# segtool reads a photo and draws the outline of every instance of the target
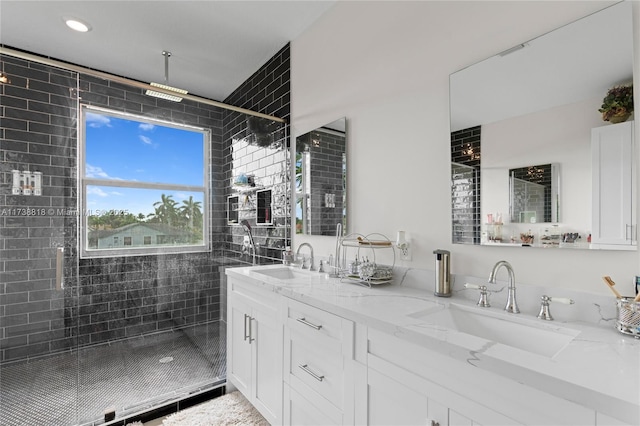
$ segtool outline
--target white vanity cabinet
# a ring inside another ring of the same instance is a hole
[[[417,424],[430,426],[463,425],[566,425],[599,426],[623,424],[616,418],[635,419],[634,405],[619,399],[588,390],[583,391],[572,382],[560,379],[554,359],[538,358],[544,356],[490,345],[470,346],[456,342],[463,337],[442,331],[442,336],[425,335],[417,324],[402,326],[386,318],[349,310],[344,298],[335,298],[342,284],[322,279],[279,287],[273,279],[254,279],[245,271],[228,272],[227,345],[227,381],[241,391],[272,425],[364,425]],[[512,361],[495,357],[504,354],[519,358]],[[562,361],[557,366],[573,367]]]
[[[252,283],[229,277],[228,281],[227,332],[227,380],[239,390],[260,412],[272,425],[282,424],[282,380],[283,334],[281,318],[281,297],[273,292],[267,291]]]
[[[404,424],[417,424],[433,426],[458,425],[509,425],[526,424],[549,425],[595,425],[596,415],[595,411],[480,369],[472,367],[476,361],[470,353],[468,362],[464,363],[377,330],[368,329],[366,343],[357,346],[366,348],[366,383],[356,386],[356,395],[363,392],[366,396],[356,406],[356,423],[375,425]]]
[[[637,242],[633,188],[633,184],[635,177],[634,164],[635,160],[634,147],[634,121],[618,123],[592,129],[592,138],[591,142],[592,156],[592,241],[593,247],[604,246],[608,248],[635,246]]]
[[[351,367],[353,360],[354,323],[338,316],[306,304],[287,298],[284,333],[285,348],[284,361],[285,399],[284,416],[284,424],[293,425],[317,424],[332,425],[353,424],[353,376]]]

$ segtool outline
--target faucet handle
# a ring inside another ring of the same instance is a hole
[[[549,297],[549,301],[554,302],[565,304],[575,304],[575,302],[573,299],[567,298]]]
[[[539,313],[536,317],[548,321],[554,320],[550,312],[549,305],[550,302],[555,302],[565,304],[574,304],[575,302],[573,299],[567,298],[550,297],[544,294],[541,298],[541,307]]]
[[[477,306],[484,307],[490,307],[490,304],[488,300],[488,294],[487,287],[483,285],[479,285],[467,283],[465,283],[464,287],[467,288],[480,290],[480,297],[477,303]]]

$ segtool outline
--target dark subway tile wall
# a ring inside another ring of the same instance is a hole
[[[74,288],[56,289],[56,251],[62,247],[68,255],[73,256],[76,238],[76,218],[64,213],[75,208],[76,199],[75,176],[76,165],[77,105],[75,86],[77,76],[73,73],[1,55],[0,59],[6,72],[11,75],[12,84],[0,85],[0,164],[0,251],[0,318],[0,360],[13,360],[62,350],[74,346],[76,333],[66,316],[67,298],[75,295]],[[14,170],[42,171],[43,194],[39,196],[11,195],[12,174]],[[65,270],[69,277],[75,275],[70,256]]]
[[[238,227],[229,228],[226,220],[226,202],[233,173],[232,138],[246,127],[246,116],[192,101],[175,103],[146,96],[141,89],[2,55],[4,70],[11,75],[12,85],[1,85],[0,120],[0,314],[0,361],[16,360],[68,350],[76,346],[97,343],[224,318],[224,275],[225,255],[237,256],[242,235]],[[77,250],[77,216],[64,213],[77,208],[77,167],[78,103],[209,128],[211,132],[210,210],[211,252],[170,255],[80,259]],[[229,97],[227,103],[289,119],[289,48],[288,44]],[[11,195],[12,169],[43,172],[43,196]],[[274,245],[273,241],[290,242],[288,216],[256,231],[264,247]],[[56,288],[56,250],[64,247],[65,289]],[[288,145],[288,123],[279,134],[279,150],[286,152]],[[265,259],[279,258],[279,252],[264,250]],[[278,165],[286,170],[289,165],[286,154],[285,161]],[[278,188],[289,188],[287,180]],[[288,212],[288,191],[285,206]]]
[[[79,259],[77,249],[77,216],[65,212],[77,210],[77,103],[87,104],[211,129],[212,170],[223,170],[222,110],[195,102],[174,103],[145,96],[139,89],[14,58],[2,56],[5,70],[12,77],[12,85],[2,85],[1,143],[0,248],[3,255],[0,259],[0,360],[14,360],[57,352],[80,345],[97,343],[220,319],[220,276],[216,260],[223,252],[224,230],[211,226],[213,252],[173,255]],[[43,172],[43,196],[11,195],[12,169]],[[63,246],[65,255],[65,289],[56,289],[56,250]],[[211,211],[214,217],[225,214],[219,184],[212,186]]]
[[[289,145],[290,91],[290,46],[286,45],[256,72],[225,99],[225,103],[285,119],[287,123],[281,124],[266,121],[272,134],[272,143],[268,146],[257,146],[247,125],[248,115],[225,110],[224,117],[224,139],[232,142],[223,153],[225,166],[224,173],[220,175],[221,181],[226,183],[226,196],[239,195],[243,201],[247,197],[247,205],[255,206],[255,191],[238,191],[233,186],[234,178],[241,173],[256,175],[256,187],[273,190],[273,223],[266,225],[256,225],[256,212],[251,209],[240,212],[242,217],[249,221],[256,244],[259,248],[257,252],[259,263],[271,263],[280,261],[283,248],[291,245],[290,226],[290,185],[289,172],[290,168]],[[225,214],[221,219],[228,230],[227,247],[230,253],[238,253],[246,263],[251,261],[250,253],[243,249],[243,240],[245,233],[239,224],[227,224]]]
[[[452,189],[452,239],[453,243],[472,244],[479,244],[481,233],[481,213],[480,209],[481,193],[480,171],[481,157],[481,126],[476,126],[451,133]]]

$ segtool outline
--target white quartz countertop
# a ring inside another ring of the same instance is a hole
[[[258,272],[273,269],[283,269],[282,264],[228,269],[226,274],[240,278],[254,278],[262,288],[322,309],[366,326],[377,329],[483,369],[633,424],[640,424],[640,340],[619,333],[611,323],[602,325],[578,321],[543,321],[536,318],[537,312],[524,312],[520,314],[508,314],[499,306],[484,308],[477,307],[474,302],[458,297],[442,298],[424,290],[395,285],[381,285],[370,288],[314,272],[304,272],[294,279],[279,279]],[[555,354],[543,355],[493,342],[435,324],[429,316],[421,314],[451,309],[451,305],[469,310],[478,309],[495,317],[524,322],[535,321],[541,328],[573,333],[577,336]]]

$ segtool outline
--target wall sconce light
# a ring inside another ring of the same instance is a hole
[[[406,238],[405,231],[398,231],[396,241],[396,246],[400,251],[400,256],[401,260],[411,260],[411,253],[410,249],[411,247],[410,240]]]

